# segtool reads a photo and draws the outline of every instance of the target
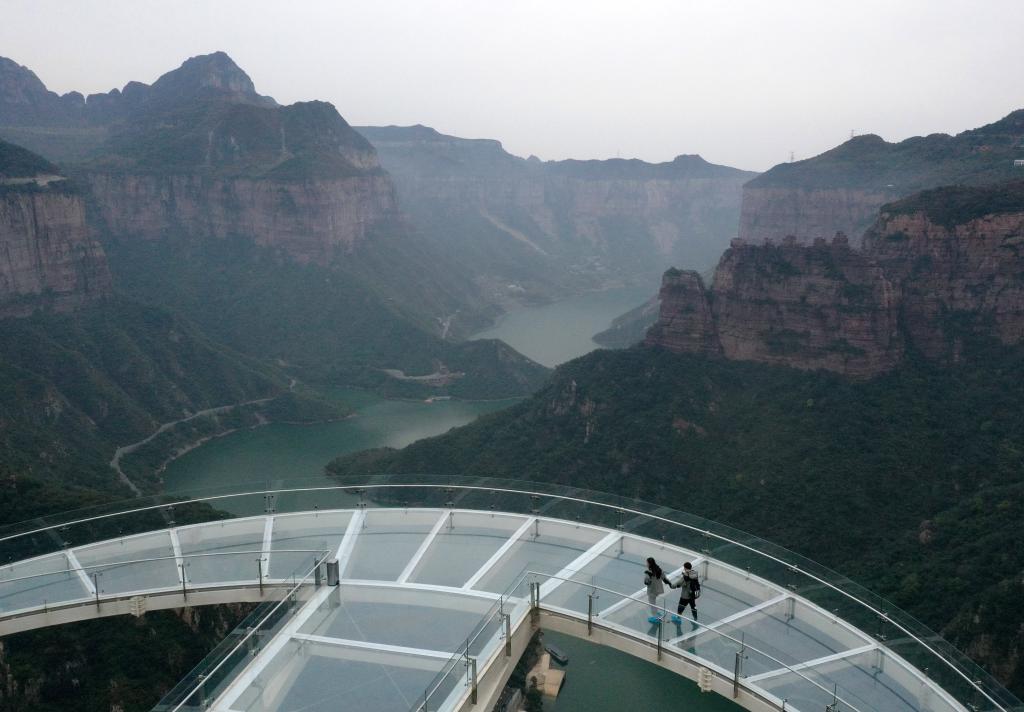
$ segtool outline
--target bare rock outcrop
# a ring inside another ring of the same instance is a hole
[[[201,174],[168,175],[94,172],[85,176],[102,220],[113,234],[148,240],[177,235],[221,239],[240,234],[260,245],[278,248],[294,260],[305,263],[326,264],[350,251],[383,222],[397,217],[396,199],[391,181],[382,173],[301,181],[287,181],[259,178],[205,176]]]
[[[84,200],[73,192],[57,186],[40,187],[35,183],[17,187],[0,185],[0,318],[26,316],[41,308],[63,311],[71,310],[109,293],[111,284],[107,262],[102,248],[86,225]]]
[[[754,246],[738,238],[722,257],[710,289],[705,289],[696,274],[671,271],[664,278],[659,322],[648,332],[646,344],[681,352],[720,354],[728,359],[759,361],[806,369],[824,369],[863,379],[891,370],[912,350],[930,359],[947,362],[961,359],[965,339],[981,336],[1012,346],[1024,340],[1024,182],[985,187],[955,187],[928,191],[888,205],[863,238],[863,249],[852,249],[844,235],[802,246],[795,237]]]
[[[891,276],[902,284],[902,317],[908,338],[926,357],[953,361],[959,358],[962,338],[967,334],[991,335],[1007,345],[1024,341],[1024,209],[972,217],[961,222],[929,214],[926,206],[896,203],[865,236],[864,251]],[[932,191],[935,200],[948,204],[956,199],[951,193],[985,193],[966,188]],[[1018,188],[1024,205],[1024,186],[1023,182]]]
[[[827,244],[823,240],[810,247],[793,244],[733,247],[725,253],[715,274],[713,313],[723,354],[730,359],[751,360],[795,366],[799,368],[833,370],[857,377],[869,376],[892,368],[903,355],[898,326],[899,290],[879,268],[840,237]]]
[[[693,352],[709,354],[720,354],[722,350],[705,287],[699,274],[693,271],[681,271],[673,269],[665,273],[659,295],[661,307],[659,320],[649,331],[644,343],[650,345],[661,345],[678,352]]]
[[[856,188],[836,188],[760,187],[748,185],[744,187],[740,211],[739,237],[751,243],[759,243],[766,239],[778,239],[791,234],[801,243],[811,243],[814,239],[840,232],[858,238],[876,219],[880,207],[900,195],[889,190],[871,190]]]

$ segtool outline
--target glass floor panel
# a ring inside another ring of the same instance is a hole
[[[503,516],[485,517],[475,516],[470,518],[458,512],[453,520],[454,527],[450,529],[446,526],[441,529],[410,578],[413,582],[460,587],[465,584],[515,532],[523,524],[524,518]]]
[[[743,611],[772,598],[780,593],[758,583],[745,581],[742,577],[727,570],[710,568],[711,576],[702,580],[702,593],[697,603],[699,623],[708,625]],[[650,614],[645,607],[627,606],[608,615],[607,620],[637,630],[646,630],[648,626],[647,618]],[[667,589],[665,595],[658,598],[658,605],[665,607],[670,614],[676,611],[681,591],[677,589]],[[680,625],[668,624],[665,631],[666,639],[690,633],[695,628],[686,620]],[[686,619],[691,615],[688,608]],[[706,568],[700,566],[701,573]]]
[[[467,638],[494,605],[494,601],[435,592],[351,586],[341,586],[333,592],[321,607],[301,627],[299,632],[305,634],[435,650],[452,653],[463,648]]]
[[[897,661],[890,658],[880,651],[874,651],[800,670],[801,674],[830,691],[837,684],[839,697],[863,712],[882,710],[886,712],[953,712],[954,708],[942,697],[921,682]],[[787,673],[779,676],[765,679],[754,683],[775,695],[789,700],[791,704],[802,711],[819,709],[832,702],[832,697],[795,673]]]
[[[87,576],[96,575],[96,584],[101,594],[117,594],[159,588],[174,588],[180,586],[179,575],[170,536],[167,530],[83,547],[75,548],[75,554],[83,568],[87,568]],[[139,561],[143,559],[159,559],[154,561]]]
[[[539,526],[539,537],[532,529],[519,541],[510,548],[491,570],[473,588],[498,593],[504,593],[529,570],[551,574],[557,573],[603,538],[607,532],[544,521]]]
[[[631,597],[644,588],[644,575],[647,557],[654,557],[665,573],[670,574],[696,557],[685,552],[670,550],[655,542],[624,538],[572,576],[574,581],[587,582],[599,587]],[[547,604],[586,613],[588,605],[588,594],[592,590],[581,586],[560,586],[544,599]],[[595,613],[606,610],[623,598],[604,591],[596,591]]]
[[[181,546],[187,582],[198,584],[206,584],[233,581],[256,581],[260,570],[259,553],[240,553],[234,556],[229,552],[257,552],[262,549],[265,523],[265,516],[178,528],[177,533]],[[191,556],[198,554],[214,554],[226,555],[204,556]]]
[[[257,678],[232,705],[230,709],[248,712],[336,712],[340,709],[410,711],[444,665],[444,660],[391,654],[293,640],[286,644]]]
[[[342,578],[371,580],[396,581],[442,514],[440,510],[387,510],[367,510],[363,528],[359,532],[350,558],[342,574]]]
[[[854,634],[840,624],[834,622],[814,609],[793,599],[789,599],[739,619],[733,624],[724,624],[691,640],[684,649],[731,669],[734,664],[734,654],[739,645],[726,637],[741,641],[760,653],[748,657],[743,665],[743,676],[752,676],[854,649],[870,643],[869,639]]]
[[[353,513],[346,511],[340,512],[322,512],[275,516],[271,539],[271,549],[273,553],[270,558],[269,578],[284,578],[303,575],[311,568],[315,560],[319,559],[322,551],[336,551],[344,535]],[[277,553],[281,550],[314,550],[308,553]]]
[[[7,612],[91,597],[77,573],[69,571],[68,559],[64,553],[60,552],[4,567],[0,571],[0,582],[11,582],[3,586],[0,598],[0,611]],[[12,581],[23,577],[29,577],[22,580]]]

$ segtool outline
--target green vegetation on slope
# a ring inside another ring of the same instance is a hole
[[[275,370],[213,342],[188,323],[163,311],[122,300],[109,300],[73,314],[38,314],[29,318],[4,320],[0,332],[0,464],[13,473],[106,489],[118,486],[108,463],[116,447],[146,438],[163,422],[177,420],[195,411],[274,395],[284,391],[285,381]]]
[[[6,178],[30,177],[40,174],[59,175],[60,171],[57,167],[36,154],[17,145],[0,140],[0,179]]]
[[[379,450],[339,459],[329,466],[330,473],[423,472],[480,475],[552,481],[632,496],[693,512],[765,537],[851,576],[925,621],[993,671],[1019,695],[1024,689],[1021,630],[1004,622],[1018,619],[1017,603],[1024,592],[1024,551],[1017,541],[1024,521],[1020,503],[1024,485],[1024,384],[1020,379],[1024,353],[992,347],[949,369],[915,361],[870,382],[849,382],[835,375],[641,349],[595,353],[560,367],[548,385],[531,399],[444,436],[418,442],[401,451]]]
[[[389,263],[383,253],[392,246],[383,235],[380,244],[371,239],[364,252],[351,255],[349,261],[331,268],[297,264],[273,250],[259,247],[242,238],[206,242],[179,240],[143,243],[125,240],[107,245],[117,287],[149,303],[164,305],[196,321],[205,332],[254,357],[279,363],[306,382],[330,382],[374,387],[392,395],[420,396],[443,393],[464,397],[493,398],[523,395],[539,387],[548,371],[500,342],[447,342],[426,332],[424,325],[407,316],[418,311],[411,292],[436,278],[425,263],[423,274],[415,275],[415,260],[404,259]],[[382,371],[395,368],[413,376],[433,373],[442,367],[467,374],[443,390],[395,380]]]
[[[1024,212],[1024,181],[1013,181],[985,187],[957,186],[947,186],[921,192],[895,202],[884,205],[880,211],[891,214],[907,214],[923,212],[931,222],[951,228],[988,215]]]
[[[964,183],[979,184],[1011,179],[1015,176],[1012,160],[1024,157],[1020,142],[1024,135],[1024,110],[1018,110],[994,123],[953,136],[942,134],[910,138],[897,143],[889,143],[875,135],[858,136],[818,156],[806,160],[778,165],[746,184],[752,188],[790,187],[810,189],[829,188],[849,188],[887,190],[904,195],[934,186]]]
[[[285,107],[271,107],[220,100],[181,98],[178,103],[162,107],[162,111],[143,112],[114,131],[91,166],[102,169],[129,169],[134,172],[179,173],[198,172],[220,176],[271,177],[283,180],[308,180],[312,178],[341,178],[381,171],[376,166],[363,167],[352,160],[355,155],[373,155],[371,145],[349,126],[332,105],[324,102],[304,102]]]

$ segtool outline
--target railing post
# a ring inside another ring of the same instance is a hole
[[[198,688],[200,709],[207,709],[208,705],[207,702],[205,686],[205,675],[201,673],[198,676]]]
[[[511,615],[508,613],[503,613],[502,616],[504,619],[505,645],[505,657],[511,657],[512,653],[511,626]]]
[[[179,564],[180,576],[181,576],[182,588],[183,600],[187,601],[186,578],[184,568],[184,563]]]
[[[530,582],[531,619],[535,623],[539,620],[540,592],[540,582]]]
[[[100,610],[100,590],[98,584],[98,574],[93,572],[92,579],[94,588],[95,598],[97,610]]]
[[[657,632],[656,634],[657,638],[657,660],[661,661],[663,653],[663,648],[662,643],[664,624],[664,619],[656,624]]]
[[[592,636],[593,624],[593,593],[588,593],[588,604],[587,623],[588,637]]]
[[[258,583],[260,596],[262,597],[264,588],[263,579],[262,560],[262,556],[257,559],[258,569]]]
[[[741,667],[742,655],[742,651],[737,651],[735,654],[734,673],[733,690],[732,696],[734,699],[738,697],[739,687],[739,682]]]
[[[470,698],[471,704],[476,705],[478,700],[477,661],[475,657],[469,657],[468,661],[470,674],[471,692]]]

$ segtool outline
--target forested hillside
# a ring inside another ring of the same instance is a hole
[[[644,349],[595,353],[560,367],[552,381],[531,399],[444,436],[422,441],[400,451],[379,450],[339,459],[328,468],[334,474],[373,472],[424,472],[485,475],[551,481],[633,496],[706,516],[775,541],[834,568],[886,596],[937,629],[1019,693],[1024,687],[1024,672],[1017,662],[1024,647],[1021,631],[1002,622],[1015,616],[1024,578],[1024,553],[1016,539],[1024,523],[1021,495],[1024,491],[1024,385],[1020,381],[1024,352],[978,343],[966,363],[945,368],[912,359],[893,372],[868,382],[852,382],[835,375]]]

